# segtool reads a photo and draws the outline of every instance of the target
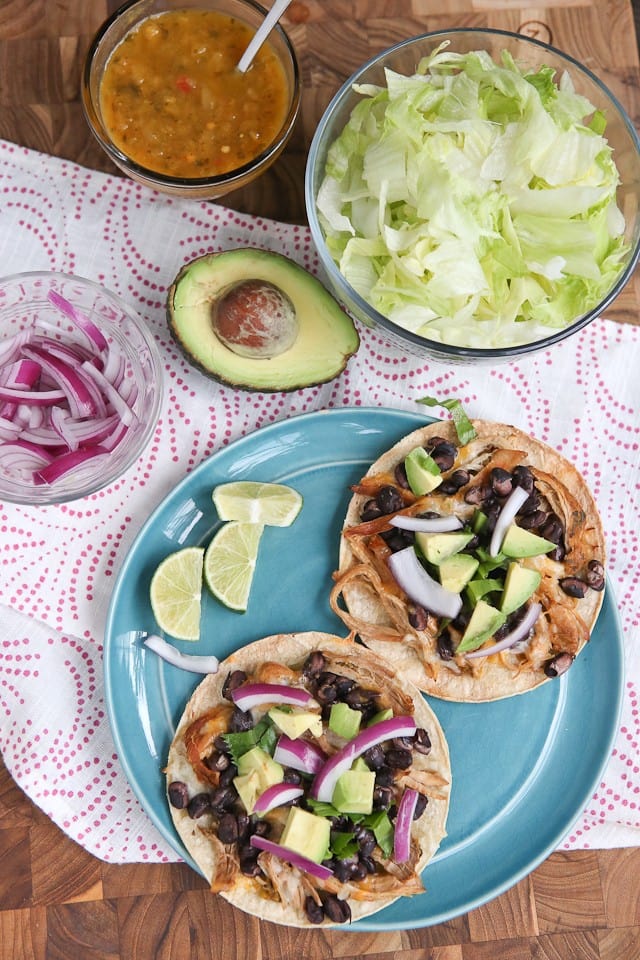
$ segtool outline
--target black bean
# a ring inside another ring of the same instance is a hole
[[[391,803],[393,794],[392,788],[389,786],[382,786],[375,783],[373,794],[373,809],[376,810],[388,809]]]
[[[369,705],[374,700],[377,698],[377,692],[375,691],[365,689],[355,685],[354,688],[350,690],[344,699],[347,704],[354,709],[361,709]]]
[[[534,489],[520,508],[518,512],[520,516],[526,516],[538,513],[540,506],[540,496],[537,490]]]
[[[464,608],[462,608],[456,617],[451,622],[452,626],[461,633],[463,633],[467,626],[471,618],[471,612]]]
[[[213,809],[216,813],[221,814],[231,809],[235,804],[237,797],[236,791],[230,786],[220,786],[214,790],[210,796],[210,802]]]
[[[188,806],[189,800],[189,792],[186,784],[180,781],[174,781],[168,785],[168,794],[169,800],[172,806],[177,809],[184,809]]]
[[[452,444],[447,441],[443,441],[431,450],[431,456],[438,466],[441,472],[449,471],[454,466],[457,454],[457,448]]]
[[[573,657],[567,653],[561,653],[546,663],[544,667],[544,673],[549,677],[554,678],[563,674],[569,669],[573,662]]]
[[[251,821],[250,828],[251,833],[258,836],[267,837],[271,830],[270,824],[265,820],[258,818],[253,821]]]
[[[211,812],[212,807],[210,795],[207,793],[196,794],[188,803],[187,810],[190,818],[196,819],[205,814]]]
[[[541,528],[540,533],[543,537],[553,543],[558,544],[562,541],[563,535],[563,528],[561,520],[553,512]]]
[[[364,863],[357,861],[359,862],[353,866],[351,873],[351,880],[356,881],[363,880],[368,874],[368,870]]]
[[[390,748],[386,754],[386,758],[387,764],[390,768],[404,770],[409,768],[412,763],[412,754],[410,749],[404,749]]]
[[[312,678],[316,678],[325,668],[326,664],[326,660],[323,654],[319,651],[313,651],[306,659],[303,665],[302,673],[305,677]]]
[[[354,831],[354,836],[358,843],[360,857],[366,857],[371,855],[376,845],[376,839],[373,831],[359,824]]]
[[[381,510],[376,500],[374,499],[368,499],[363,506],[360,517],[362,521],[366,522],[377,519],[383,515]]]
[[[588,562],[586,578],[587,582],[592,589],[598,591],[603,591],[605,584],[604,566],[598,560],[592,560]]]
[[[496,467],[491,470],[490,477],[490,482],[493,493],[498,497],[505,498],[512,492],[513,486],[513,478],[509,472],[502,468]]]
[[[400,736],[392,738],[390,741],[387,741],[388,745],[398,749],[406,749],[411,750],[413,746],[413,735],[411,736]]]
[[[230,748],[226,740],[223,736],[219,735],[214,738],[213,745],[216,750],[221,753],[230,754]]]
[[[381,488],[376,497],[376,501],[383,514],[387,514],[394,513],[403,508],[404,504],[402,497],[395,487],[388,485]]]
[[[339,676],[336,680],[335,686],[337,691],[338,699],[344,700],[348,693],[352,690],[355,685],[355,681],[346,677]]]
[[[425,608],[415,603],[408,603],[408,619],[411,626],[418,631],[424,631],[428,624],[428,615]]]
[[[385,753],[381,744],[378,744],[371,747],[362,754],[363,759],[372,770],[376,770],[385,764]]]
[[[404,462],[401,462],[395,467],[394,472],[394,478],[396,482],[400,487],[404,489],[408,489],[409,485],[407,477],[406,468]]]
[[[376,874],[376,866],[375,862],[373,858],[366,856],[362,856],[360,861],[365,867],[368,874]]]
[[[411,531],[402,530],[397,527],[387,531],[382,531],[380,535],[392,552],[397,552],[406,548],[414,543],[415,537],[414,533]]]
[[[478,484],[472,487],[465,493],[464,498],[465,502],[471,505],[480,505],[494,495],[491,487],[488,483],[486,484]]]
[[[227,768],[221,772],[218,780],[219,786],[229,786],[238,773],[236,765],[230,762]]]
[[[248,844],[240,847],[238,856],[240,869],[243,874],[251,877],[255,877],[261,874],[261,870],[258,864],[259,849],[253,847]]]
[[[293,768],[288,767],[284,769],[283,776],[283,781],[290,784],[299,785],[303,782],[303,779],[301,773]]]
[[[430,438],[425,445],[425,450],[429,453],[435,448],[443,444],[450,443],[443,437],[437,435]]]
[[[335,683],[329,682],[322,682],[317,688],[315,696],[318,702],[320,702],[323,706],[327,706],[335,702],[338,697]]]
[[[468,470],[459,469],[452,472],[441,484],[437,489],[437,492],[447,495],[452,495],[456,493],[463,487],[469,483],[471,475]]]
[[[238,829],[238,843],[246,843],[249,838],[251,830],[251,821],[248,815],[244,813],[239,813],[236,817],[236,821]]]
[[[517,465],[512,472],[512,477],[515,485],[521,487],[531,494],[534,488],[535,481],[534,477],[529,468],[523,465]]]
[[[230,728],[232,732],[245,732],[253,728],[255,725],[251,714],[249,711],[245,712],[236,707],[234,707],[230,723]]]
[[[338,923],[348,922],[351,918],[351,910],[347,900],[341,900],[336,896],[332,894],[322,894],[324,912],[326,917],[333,922]]]
[[[229,812],[223,814],[218,823],[218,837],[223,844],[229,844],[236,843],[239,836],[238,823],[235,816]]]
[[[438,636],[437,641],[437,648],[440,658],[444,660],[451,660],[454,654],[453,647],[453,642],[450,631],[444,628]]]
[[[321,924],[324,920],[324,911],[322,905],[317,903],[313,896],[309,895],[305,898],[305,913],[309,922],[313,924]]]
[[[428,803],[428,797],[422,793],[418,793],[417,798],[416,804],[413,816],[413,820],[416,820],[420,818],[424,812]]]
[[[423,755],[428,755],[431,751],[432,744],[429,736],[427,732],[424,728],[418,728],[414,736],[413,745],[414,751]]]
[[[547,512],[541,509],[536,509],[531,513],[521,516],[519,520],[519,526],[525,529],[534,530],[545,524],[549,516]]]
[[[580,599],[585,598],[588,588],[588,584],[584,581],[576,577],[565,577],[560,579],[559,583],[563,591],[569,596]]]
[[[353,875],[353,871],[358,862],[357,855],[352,856],[354,857],[340,859],[336,860],[334,868],[334,874],[339,881],[344,883],[351,879]]]
[[[236,689],[246,682],[247,678],[247,674],[241,670],[234,670],[227,675],[222,688],[222,695],[227,699],[231,699],[229,695],[232,691]]]
[[[209,770],[221,772],[225,770],[229,767],[231,760],[228,754],[218,752],[214,750],[209,756],[205,758],[204,762]]]
[[[385,787],[392,786],[394,782],[394,776],[393,771],[386,763],[386,752],[385,755],[385,764],[376,770],[375,785]]]

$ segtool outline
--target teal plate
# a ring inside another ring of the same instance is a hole
[[[148,599],[150,578],[157,564],[170,552],[187,545],[206,545],[219,524],[210,496],[215,485],[239,478],[288,483],[303,495],[304,507],[291,528],[265,528],[247,613],[230,612],[203,591],[203,637],[197,645],[175,642],[187,652],[212,653],[222,658],[248,642],[276,633],[317,629],[345,636],[345,628],[329,608],[328,598],[337,561],[340,531],[353,484],[358,481],[373,460],[411,430],[432,421],[423,415],[384,409],[344,408],[307,414],[270,425],[225,447],[184,478],[151,515],[136,537],[116,580],[108,615],[104,653],[105,697],[116,747],[129,782],[150,818],[173,849],[197,870],[174,831],[165,797],[162,769],[176,724],[199,677],[169,666],[139,645],[135,632],[157,630]],[[591,641],[566,675],[525,695],[485,704],[456,704],[429,698],[449,742],[453,781],[446,839],[424,873],[425,894],[400,900],[376,914],[353,924],[350,929],[368,931],[424,927],[448,920],[493,899],[529,873],[559,845],[591,799],[610,754],[617,728],[623,685],[623,638],[612,593],[609,588]]]

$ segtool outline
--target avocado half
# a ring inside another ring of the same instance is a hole
[[[359,347],[359,335],[351,318],[318,280],[295,262],[281,254],[252,248],[240,248],[197,257],[182,268],[169,289],[167,301],[167,317],[171,334],[187,358],[205,374],[223,383],[244,390],[273,392],[290,391],[330,381],[342,372]],[[232,284],[253,279],[265,281],[281,289],[292,301],[298,320],[298,333],[293,345],[276,357],[263,358],[241,356],[230,349],[217,337],[212,325],[213,304]]]

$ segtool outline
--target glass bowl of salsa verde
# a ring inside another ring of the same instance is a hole
[[[275,161],[289,141],[300,107],[300,74],[295,52],[282,26],[276,25],[244,74],[236,69],[239,60],[268,11],[253,0],[130,0],[107,19],[93,39],[85,61],[82,83],[82,98],[85,115],[92,132],[110,159],[133,180],[165,193],[195,199],[216,199],[253,181]]]

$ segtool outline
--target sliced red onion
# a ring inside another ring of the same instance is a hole
[[[338,778],[349,769],[355,760],[370,748],[395,737],[413,736],[417,730],[414,718],[406,715],[383,720],[372,725],[361,732],[328,760],[317,774],[311,786],[311,796],[320,801],[331,802]]]
[[[500,652],[513,646],[528,635],[535,625],[542,611],[542,607],[540,603],[533,603],[529,607],[524,617],[511,632],[506,635],[503,639],[489,647],[478,649],[464,655],[469,659],[474,659],[489,656]]]
[[[387,562],[393,576],[397,583],[414,602],[436,615],[454,619],[458,614],[462,606],[462,597],[458,594],[446,589],[429,575],[420,562],[412,545],[390,555]]]
[[[253,834],[250,839],[250,845],[269,853],[289,863],[293,866],[319,879],[328,879],[333,876],[332,871],[321,864],[318,864],[306,857],[281,845],[260,836]]]
[[[494,557],[499,553],[507,530],[520,509],[529,497],[529,495],[523,487],[515,486],[506,500],[498,516],[491,538],[489,549],[490,556]]]
[[[259,814],[263,814],[268,812],[273,809],[284,805],[290,803],[304,794],[303,788],[293,784],[283,782],[275,784],[267,788],[256,800],[253,807],[253,812]]]
[[[136,417],[133,407],[138,396],[138,388],[133,378],[128,376],[125,355],[117,342],[110,343],[97,326],[54,290],[48,297],[75,325],[86,338],[87,343],[80,343],[75,339],[63,340],[54,326],[43,320],[38,325],[39,330],[25,330],[0,343],[0,462],[6,475],[10,475],[10,464],[14,463],[22,481],[29,480],[35,484],[53,483],[83,463],[100,456],[105,456],[123,440]],[[2,461],[2,446],[17,440],[31,444],[30,458],[26,457],[26,448],[12,448]],[[36,467],[28,477],[27,459]]]
[[[78,417],[95,415],[96,411],[93,395],[87,388],[83,378],[78,375],[77,370],[73,368],[67,363],[56,357],[49,356],[38,348],[31,346],[24,346],[25,355],[40,362],[43,368],[59,385],[64,392],[73,415]]]
[[[396,863],[406,863],[410,857],[411,828],[418,798],[418,791],[407,787],[403,793],[398,807],[394,831],[394,853],[393,858]]]
[[[283,765],[307,774],[315,774],[322,768],[327,758],[321,749],[316,745],[301,738],[293,739],[283,734],[278,739],[274,752],[274,759]]]
[[[235,704],[243,711],[247,711],[264,704],[280,703],[305,707],[316,707],[320,705],[306,690],[282,684],[256,683],[248,683],[236,688],[230,694]]]
[[[144,644],[157,655],[175,667],[191,672],[201,674],[212,674],[218,672],[219,660],[213,655],[195,655],[183,653],[171,644],[158,635],[152,634],[142,638]]]
[[[108,350],[108,344],[106,338],[95,324],[64,297],[52,289],[48,295],[50,302],[64,313],[67,317],[73,321],[76,325],[88,338],[92,344],[99,351],[104,351]]]
[[[433,533],[447,532],[457,530],[463,527],[463,522],[453,515],[434,518],[427,518],[400,514],[392,517],[389,522],[392,526],[409,531]]]
[[[58,456],[45,467],[34,472],[34,483],[39,484],[52,484],[70,472],[75,470],[83,464],[100,456],[108,456],[109,451],[99,445],[90,448],[67,452]]]

